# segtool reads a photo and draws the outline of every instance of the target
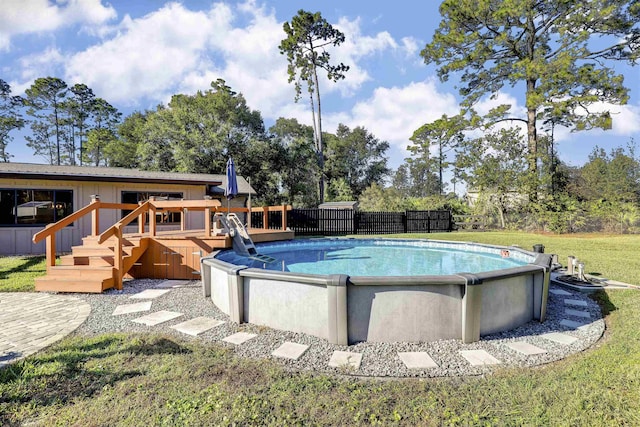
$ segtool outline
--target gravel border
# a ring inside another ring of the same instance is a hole
[[[74,295],[91,305],[91,313],[87,319],[73,334],[80,335],[93,335],[111,332],[162,333],[186,339],[196,339],[206,343],[215,343],[232,349],[238,357],[269,358],[294,371],[309,371],[370,377],[446,377],[487,374],[499,367],[532,367],[559,360],[587,349],[600,339],[604,332],[605,324],[598,304],[584,294],[561,288],[572,295],[564,296],[549,293],[547,319],[544,323],[533,321],[511,331],[485,336],[478,343],[464,344],[459,340],[441,340],[433,342],[407,343],[381,343],[365,342],[347,346],[332,345],[323,339],[305,334],[282,331],[251,324],[235,324],[208,299],[203,296],[200,281],[183,281],[183,285],[172,287],[170,292],[152,300],[152,311],[112,316],[113,309],[118,305],[143,301],[130,296],[146,289],[159,288],[164,280],[141,279],[125,282],[122,292],[112,289],[100,294],[82,294]],[[212,317],[226,322],[195,337],[175,331],[171,326],[199,316]],[[438,365],[437,369],[408,369],[399,358],[397,352],[426,351]],[[335,350],[363,353],[360,369],[334,368],[327,365]],[[135,323],[131,320],[159,310],[177,311],[185,315],[153,327]],[[502,362],[498,365],[472,366],[459,354],[459,350],[473,350],[484,349]],[[296,361],[274,357],[270,353],[286,341],[309,345],[309,349]],[[525,340],[529,343],[546,350],[544,354],[524,355],[510,348],[506,344]],[[220,340],[239,331],[255,333],[257,337],[237,346]],[[561,332],[578,339],[570,345],[556,343],[539,336],[551,332]],[[568,308],[589,311],[592,319],[584,319],[568,316],[563,311]],[[584,327],[573,329],[559,324],[563,318],[585,323]],[[564,304],[564,299],[580,300],[586,302],[586,307],[572,307]],[[561,289],[553,284],[550,289]]]

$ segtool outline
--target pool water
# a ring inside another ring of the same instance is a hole
[[[302,239],[284,243],[256,244],[259,253],[274,258],[275,262],[267,263],[240,256],[231,250],[223,251],[216,255],[217,259],[234,264],[269,270],[313,274],[345,274],[351,276],[396,276],[449,275],[464,272],[477,273],[527,265],[531,260],[515,257],[503,257],[495,250],[484,252],[472,251],[442,247],[429,241],[384,239]]]

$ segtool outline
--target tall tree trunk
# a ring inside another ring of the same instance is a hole
[[[501,205],[498,210],[499,210],[499,214],[501,226],[501,229],[505,230],[506,226],[505,213],[506,209]]]
[[[56,139],[57,161],[57,165],[61,165],[60,158],[60,129],[59,125],[58,112],[57,105],[54,105],[54,117],[55,121]]]
[[[83,160],[82,158],[83,152],[83,126],[82,122],[80,122],[79,127],[79,154],[78,158],[80,166],[84,165],[83,164]]]
[[[538,184],[538,180],[539,182],[537,163],[538,159],[538,146],[536,124],[537,107],[530,105],[529,95],[534,93],[536,81],[535,79],[529,79],[527,82],[527,139],[529,169],[529,201],[534,202],[537,200]]]
[[[314,67],[313,74],[317,104],[317,124],[316,147],[320,172],[319,185],[319,195],[320,203],[324,203],[325,186],[324,175],[324,160],[322,134],[321,105],[319,84],[316,67]]]
[[[439,195],[443,195],[443,148],[442,141],[440,141],[439,146]]]

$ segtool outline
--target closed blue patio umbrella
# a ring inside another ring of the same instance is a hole
[[[225,190],[225,195],[228,201],[228,214],[230,211],[230,207],[229,203],[230,199],[234,198],[238,193],[237,179],[236,174],[235,165],[231,157],[226,164],[226,178],[227,180]]]

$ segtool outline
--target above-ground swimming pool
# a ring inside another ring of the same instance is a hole
[[[480,336],[513,329],[531,320],[544,321],[552,256],[530,252],[516,247],[503,247],[463,242],[393,239],[302,239],[257,245],[258,253],[273,258],[272,262],[241,257],[231,250],[220,251],[202,259],[201,265],[204,294],[236,322],[247,322],[295,332],[301,332],[325,338],[331,343],[344,345],[364,341],[394,342],[401,341],[415,342],[457,338],[467,342],[478,341]]]
[[[391,239],[337,239],[307,239],[258,245],[259,253],[275,259],[268,263],[236,254],[233,250],[220,251],[215,258],[232,264],[268,270],[312,274],[345,274],[351,276],[398,276],[449,275],[464,271],[478,273],[525,265],[533,261],[536,257],[516,252],[507,256],[496,250],[468,251],[466,245],[454,249],[448,244],[427,241]]]

